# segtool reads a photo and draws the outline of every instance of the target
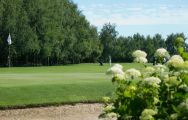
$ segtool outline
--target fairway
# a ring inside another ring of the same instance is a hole
[[[28,106],[47,105],[71,103],[80,102],[100,102],[103,96],[111,96],[113,93],[114,87],[110,81],[110,76],[107,76],[105,73],[109,67],[108,63],[103,66],[99,66],[98,64],[78,64],[76,65],[57,66],[45,67],[22,67],[4,68],[0,68],[0,107],[2,108],[11,107]],[[127,63],[122,65],[127,69],[132,67],[137,68],[144,67],[139,64],[131,63]]]

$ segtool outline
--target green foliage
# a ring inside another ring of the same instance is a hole
[[[180,48],[177,48],[178,53],[183,54],[184,50],[184,48],[182,47],[178,47]]]
[[[185,41],[185,39],[186,39],[184,34],[182,33],[178,34],[172,34],[168,36],[165,42],[167,47],[167,51],[172,55],[178,54],[177,53],[177,47],[175,46],[178,46],[182,44],[183,40]]]
[[[97,29],[89,24],[84,15],[79,11],[77,7],[72,1],[68,0],[53,0],[55,1],[47,0],[34,0],[30,1],[26,0],[0,0],[0,40],[2,40],[2,43],[0,43],[0,60],[1,58],[0,65],[6,65],[7,58],[8,54],[8,48],[6,39],[9,33],[11,34],[13,44],[11,46],[11,51],[16,51],[12,53],[12,64],[17,65],[33,65],[42,64],[46,65],[50,63],[51,64],[70,63],[91,62],[96,61],[101,54],[101,45],[98,36]]]
[[[184,46],[185,42],[184,38],[180,37],[178,37],[175,39],[175,43],[174,44],[176,48]]]
[[[168,36],[166,40],[159,34],[152,36],[148,36],[146,37],[138,33],[131,36],[123,37],[125,36],[118,36],[118,32],[115,25],[108,23],[104,25],[98,35],[97,28],[93,26],[88,22],[83,14],[71,0],[34,0],[30,1],[26,0],[0,0],[0,55],[0,66],[7,66],[8,48],[7,42],[6,40],[9,33],[11,34],[12,39],[13,43],[11,46],[11,61],[14,66],[33,65],[33,66],[42,65],[46,65],[67,64],[71,63],[94,62],[98,61],[99,59],[104,62],[109,61],[109,56],[111,56],[113,62],[133,62],[132,52],[138,49],[146,51],[148,54],[147,58],[149,62],[154,62],[154,54],[157,48],[167,48],[167,49],[171,55],[180,54],[186,60],[188,59],[187,46],[184,41],[186,40],[184,33],[176,34],[172,34]]]
[[[132,36],[125,37],[123,36],[118,37],[117,35],[117,31],[115,29],[115,25],[108,23],[110,24],[105,24],[102,29],[99,36],[102,44],[104,48],[102,55],[104,61],[108,61],[109,54],[112,58],[112,61],[115,62],[131,62],[133,61],[132,52],[138,49],[145,50],[148,54],[147,59],[148,57],[149,62],[152,62],[153,60],[153,54],[154,54],[156,49],[163,47],[165,48],[166,46],[165,42],[161,35],[159,34],[154,35],[153,37],[149,36],[145,37],[144,36],[139,34],[140,33],[135,34]]]
[[[105,107],[101,117],[109,117],[109,115],[113,113],[113,117],[117,118],[119,120],[129,120],[131,119],[136,120],[140,119],[141,120],[153,120],[157,119],[164,120],[164,119],[169,120],[177,120],[181,119],[184,120],[188,119],[188,83],[187,85],[188,62],[183,60],[180,55],[173,55],[170,59],[165,65],[158,64],[158,65],[147,67],[139,71],[135,69],[130,69],[124,72],[121,65],[117,65],[113,66],[107,71],[111,70],[113,74],[112,81],[116,86],[115,94],[115,98],[112,103],[105,103]],[[137,51],[137,55],[135,51],[133,56],[138,55],[135,57],[146,56],[141,52]],[[168,51],[160,49],[158,55],[162,55]],[[111,109],[105,110],[105,108],[109,108],[109,105]],[[140,74],[141,71],[141,76]]]
[[[186,44],[184,38],[180,37],[177,37],[175,41],[174,46],[176,49],[179,55],[180,54],[183,58],[184,60],[188,60],[188,52],[186,50],[186,46],[185,48]]]
[[[188,52],[184,52],[180,55],[186,60],[188,60]]]
[[[114,45],[116,41],[118,33],[115,29],[116,26],[109,23],[107,24],[105,24],[101,30],[99,37],[101,42],[103,46],[103,49],[102,56],[105,61],[107,61],[109,56],[113,56],[114,52],[113,49],[114,51]]]

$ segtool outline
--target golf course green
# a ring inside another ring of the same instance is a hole
[[[104,96],[109,96],[113,95],[114,87],[110,81],[110,77],[105,74],[106,70],[110,67],[109,64],[104,64],[104,66],[100,66],[97,64],[77,64],[75,65],[56,66],[42,67],[18,67],[4,68],[0,68],[0,108],[19,107],[35,106],[46,105],[54,105],[71,103],[84,102],[101,102],[101,98]],[[134,63],[123,63],[124,69],[133,68],[139,68],[144,66]]]

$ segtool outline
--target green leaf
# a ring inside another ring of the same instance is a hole
[[[124,97],[129,98],[131,97],[131,95],[130,91],[125,90],[124,93]]]

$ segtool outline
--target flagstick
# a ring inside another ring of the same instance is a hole
[[[9,69],[11,65],[10,64],[10,44],[9,47],[9,52],[8,59],[8,63]]]
[[[9,49],[8,47],[9,50],[8,55],[8,66],[10,69],[11,63],[11,56],[10,49],[12,42],[11,43],[11,39],[10,32],[7,40]]]

